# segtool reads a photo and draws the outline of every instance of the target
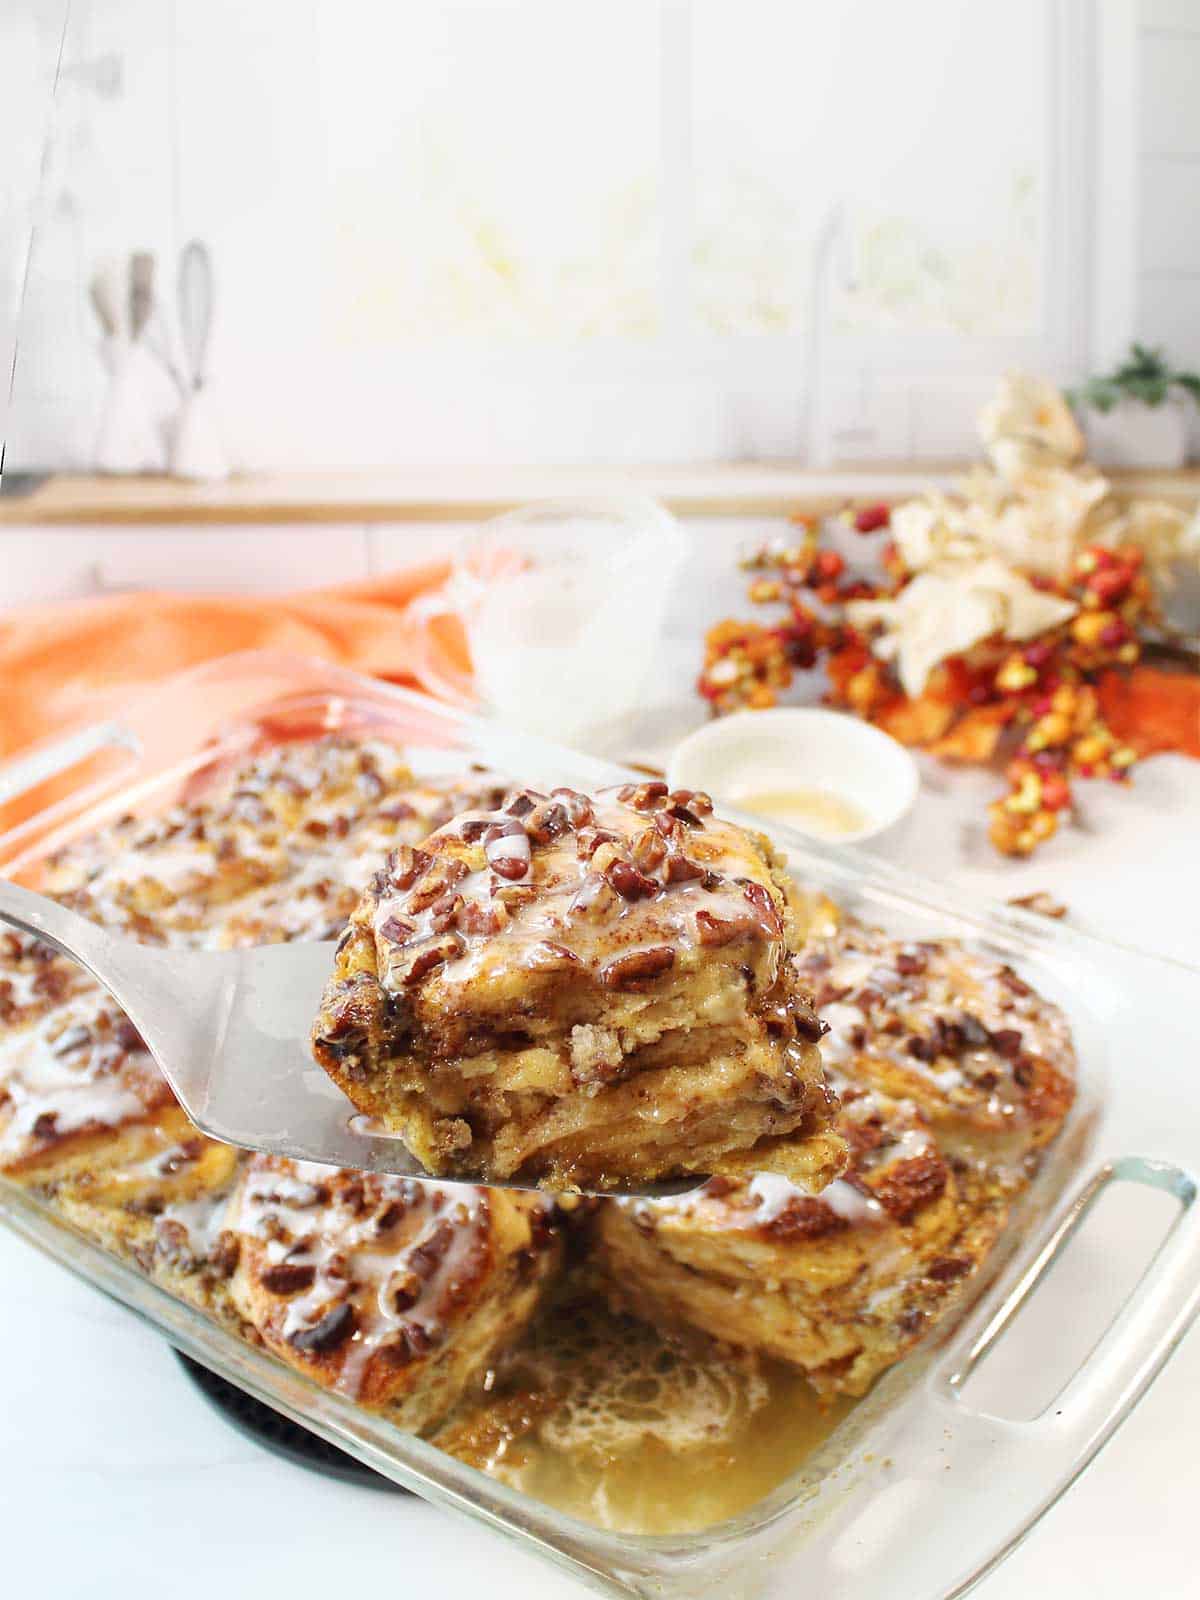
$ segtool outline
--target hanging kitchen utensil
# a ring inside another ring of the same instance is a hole
[[[210,481],[227,477],[229,469],[207,386],[207,367],[214,301],[214,288],[210,254],[203,242],[194,239],[184,249],[180,263],[178,285],[179,324],[188,384],[172,444],[171,469],[176,476]]]

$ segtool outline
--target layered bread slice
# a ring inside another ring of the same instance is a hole
[[[353,913],[312,1035],[315,1057],[358,1108],[401,1136],[429,1172],[482,1179],[521,1178],[559,1189],[596,1189],[690,1173],[737,1175],[772,1169],[815,1191],[844,1163],[844,1146],[830,1125],[837,1106],[823,1076],[818,1043],[823,1028],[795,974],[796,942],[785,877],[767,840],[714,817],[707,797],[644,782],[590,797],[569,790],[516,792],[497,812],[467,811],[416,847],[395,850]]]

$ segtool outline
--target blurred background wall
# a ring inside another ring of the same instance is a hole
[[[181,245],[199,236],[214,254],[218,299],[211,367],[230,449],[240,467],[453,463],[797,458],[807,437],[805,406],[818,386],[827,453],[844,460],[943,459],[973,452],[975,413],[1001,371],[1025,364],[1067,381],[1116,357],[1133,336],[1164,344],[1179,363],[1200,363],[1200,11],[1194,0],[843,1],[836,6],[763,0],[410,0],[397,7],[345,0],[73,0],[8,0],[0,17],[0,55],[34,62],[20,109],[9,99],[5,226],[35,221],[9,441],[9,467],[86,467],[104,386],[87,283],[105,261],[152,249],[168,300]],[[8,252],[4,303],[16,302],[23,257]]]

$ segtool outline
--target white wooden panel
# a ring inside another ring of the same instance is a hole
[[[1142,159],[1142,227],[1141,266],[1144,271],[1200,271],[1200,159],[1179,159],[1148,157]]]
[[[369,566],[373,576],[451,556],[464,539],[478,530],[485,519],[477,521],[438,521],[372,526],[366,530]]]
[[[200,592],[260,593],[281,592],[359,581],[368,576],[366,540],[362,527],[329,525],[317,527],[174,526],[149,530],[97,530],[95,585],[101,591],[167,589]]]
[[[147,528],[8,528],[0,532],[0,606],[77,598],[95,594],[155,589],[205,593],[276,593],[360,581],[368,575],[366,534],[360,526],[174,526]]]
[[[981,410],[995,394],[995,378],[990,378],[952,383],[918,383],[914,385],[911,401],[912,435],[911,455],[914,460],[968,460],[980,455],[981,449],[978,432],[978,418]]]
[[[1139,11],[1139,25],[1145,29],[1165,29],[1184,32],[1200,33],[1200,7],[1195,0],[1140,0]]]
[[[1200,277],[1186,278],[1145,276],[1141,281],[1138,330],[1141,341],[1154,345],[1162,345],[1174,363],[1200,368]]]
[[[100,549],[97,532],[63,529],[9,527],[0,530],[0,608],[78,598],[96,592],[95,573]]]
[[[1141,45],[1141,149],[1144,154],[1200,154],[1200,51],[1200,36],[1144,35]]]

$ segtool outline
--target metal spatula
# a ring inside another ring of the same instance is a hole
[[[333,965],[334,943],[288,944],[220,952],[161,950],[112,934],[54,901],[0,879],[0,921],[45,941],[84,966],[109,992],[132,1021],[192,1122],[211,1138],[249,1149],[337,1166],[423,1178],[431,1177],[397,1137],[368,1131],[350,1103],[310,1057],[307,1033]],[[660,1184],[639,1184],[605,1191],[657,1199],[691,1191],[705,1180],[695,1176]],[[532,1188],[530,1181],[491,1182],[493,1187]]]

